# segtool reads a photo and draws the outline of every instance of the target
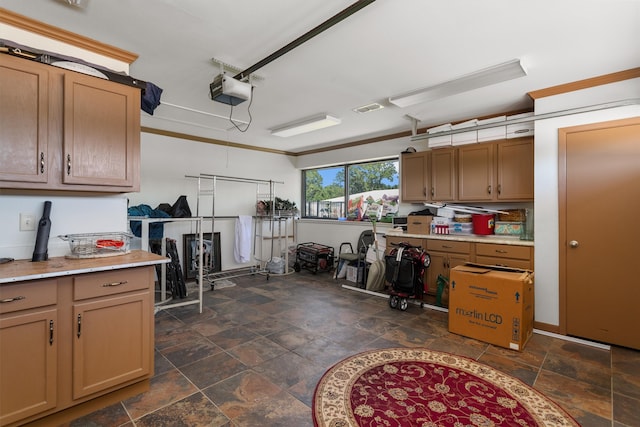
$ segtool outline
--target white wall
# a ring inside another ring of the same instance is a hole
[[[67,243],[56,236],[60,235],[99,232],[119,232],[127,230],[126,204],[126,197],[121,195],[93,197],[78,197],[71,194],[67,196],[51,196],[47,195],[29,196],[0,195],[0,257],[11,257],[17,259],[30,259],[33,253],[37,231],[19,231],[20,213],[34,215],[36,222],[41,218],[43,213],[44,201],[51,201],[51,226],[48,250],[50,256],[63,256],[70,252]]]
[[[535,316],[536,321],[554,325],[559,325],[559,241],[558,192],[558,129],[566,127],[632,117],[640,115],[640,105],[631,106],[537,121],[535,125],[535,273],[536,277]],[[539,114],[633,98],[640,98],[640,78],[623,82],[601,86],[546,98],[536,101],[535,113]]]
[[[413,146],[418,151],[422,151],[427,149],[427,145],[425,141],[411,143],[410,137],[402,137],[369,144],[334,150],[313,154],[298,156],[295,161],[295,166],[300,169],[309,169],[338,164],[372,161],[398,155],[408,147]]]
[[[142,133],[141,144],[141,192],[128,194],[130,206],[145,204],[155,209],[160,203],[173,204],[180,195],[186,195],[193,215],[211,216],[213,199],[211,192],[213,185],[212,180],[202,180],[201,194],[198,198],[198,179],[184,177],[188,175],[195,176],[202,174],[284,182],[274,186],[274,194],[278,197],[300,203],[301,174],[293,165],[290,158],[282,155],[185,140],[154,134]],[[235,228],[235,217],[239,215],[254,215],[258,196],[261,200],[268,197],[269,185],[230,182],[219,180],[216,185],[215,216],[230,216],[215,221],[215,232],[221,232],[222,269],[240,267],[233,259]],[[192,223],[165,224],[165,236],[176,239],[181,254],[182,235],[197,231]],[[204,220],[203,232],[211,232],[211,220]],[[266,226],[261,234],[270,236],[271,229]],[[271,250],[266,243],[263,254]],[[276,247],[274,255],[280,254]],[[293,232],[291,223],[289,235]]]

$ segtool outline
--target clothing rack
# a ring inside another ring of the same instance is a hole
[[[251,252],[253,257],[253,263],[246,267],[214,272],[212,262],[214,257],[211,257],[209,265],[205,265],[204,277],[210,284],[213,291],[216,281],[249,275],[260,274],[266,274],[267,280],[270,274],[266,267],[267,262],[272,261],[274,246],[274,222],[278,222],[280,228],[281,215],[276,215],[275,206],[275,184],[285,184],[279,181],[245,178],[202,173],[198,175],[185,175],[186,178],[197,179],[197,191],[196,216],[202,216],[204,220],[209,220],[212,234],[215,230],[216,220],[238,218],[238,216],[216,216],[216,201],[219,182],[232,182],[256,185],[256,194],[255,199],[256,213],[252,216],[254,233]],[[268,221],[272,235],[269,254],[264,258],[263,247],[264,236],[262,235],[264,221]],[[211,196],[211,216],[201,215],[203,196]],[[271,206],[268,215],[260,214],[256,208],[259,201],[269,201]],[[285,261],[285,269],[288,269],[288,261]],[[255,242],[259,241],[259,245]]]

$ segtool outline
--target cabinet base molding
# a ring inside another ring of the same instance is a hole
[[[565,335],[565,331],[561,330],[560,326],[558,325],[554,325],[536,321],[534,319],[534,329],[537,329],[543,331],[561,335]]]
[[[146,392],[150,389],[150,379],[146,379],[110,393],[85,402],[56,413],[46,416],[40,418],[32,417],[33,421],[22,420],[16,423],[7,425],[7,427],[27,426],[30,427],[49,427],[53,425],[62,425],[68,423],[73,420],[137,395]]]

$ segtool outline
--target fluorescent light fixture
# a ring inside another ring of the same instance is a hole
[[[400,107],[406,107],[417,104],[434,100],[476,89],[517,78],[526,76],[526,72],[518,58],[501,64],[483,69],[446,82],[429,87],[413,91],[400,95],[389,98],[389,102]]]
[[[271,129],[271,134],[277,136],[284,137],[288,137],[297,135],[321,129],[340,124],[341,120],[340,119],[326,114],[321,115],[295,122],[279,127]]]

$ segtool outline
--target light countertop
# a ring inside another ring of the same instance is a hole
[[[523,246],[534,246],[534,242],[522,240],[517,236],[493,235],[488,235],[484,236],[471,234],[469,235],[453,234],[447,235],[429,234],[425,235],[419,234],[411,234],[398,230],[393,229],[386,232],[385,235],[388,237],[401,237],[427,239],[458,241],[481,243],[501,244]]]
[[[27,260],[18,260],[0,265],[0,284],[22,281],[56,277],[103,271],[145,266],[170,262],[168,258],[144,251],[136,250],[122,255],[99,258],[72,259],[64,257],[53,257],[46,261],[34,262]]]

